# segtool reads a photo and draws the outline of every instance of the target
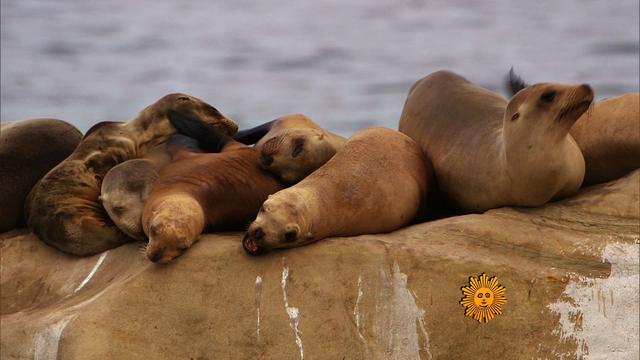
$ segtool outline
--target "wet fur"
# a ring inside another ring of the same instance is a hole
[[[99,198],[102,180],[108,171],[116,165],[130,159],[142,157],[147,150],[165,141],[175,130],[168,120],[167,111],[171,109],[177,109],[198,114],[230,134],[237,130],[235,123],[222,115],[208,104],[198,99],[182,94],[172,94],[164,97],[144,110],[135,118],[128,123],[116,122],[100,124],[87,134],[72,154],[41,179],[31,191],[25,205],[25,213],[28,225],[41,240],[62,251],[79,256],[91,255],[117,246],[131,240],[114,225],[101,205]]]

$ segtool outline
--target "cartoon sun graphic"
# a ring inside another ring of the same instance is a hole
[[[506,289],[498,283],[497,277],[489,278],[484,272],[477,278],[469,276],[469,286],[461,287],[464,297],[458,302],[466,308],[465,315],[471,317],[480,322],[487,322],[492,319],[496,314],[502,314],[501,306],[507,303],[507,299],[504,296]]]

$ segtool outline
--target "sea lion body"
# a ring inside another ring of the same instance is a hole
[[[236,124],[204,101],[183,94],[170,94],[144,109],[137,117],[128,122],[114,122],[100,123],[89,130],[72,154],[43,177],[32,189],[25,205],[25,213],[28,225],[40,239],[50,245],[68,253],[82,256],[94,254],[120,245],[131,240],[114,225],[103,208],[99,200],[102,179],[112,167],[127,160],[142,157],[150,149],[164,142],[175,130],[168,120],[168,113],[177,110],[197,114],[206,121],[214,124],[232,135],[237,129]]]
[[[266,250],[299,246],[331,236],[348,236],[392,231],[411,222],[426,199],[427,191],[432,184],[432,170],[416,142],[407,136],[396,131],[384,128],[369,128],[357,132],[349,139],[341,150],[323,166],[295,185],[271,196],[264,203],[255,221],[251,224],[243,241],[244,248],[251,254],[257,254]]]
[[[585,160],[585,175],[583,186],[591,185],[605,182],[619,178],[640,167],[640,93],[629,93],[624,95],[604,99],[594,104],[576,123],[572,128],[570,132],[581,149]]]
[[[142,222],[144,231],[150,240],[146,250],[147,257],[154,262],[167,263],[180,255],[190,247],[204,230],[213,231],[236,230],[244,228],[255,216],[267,196],[283,188],[282,184],[271,174],[262,169],[259,164],[259,156],[256,149],[237,142],[211,129],[207,129],[210,135],[204,136],[188,131],[181,133],[193,136],[201,136],[197,139],[206,145],[207,141],[216,143],[215,148],[220,152],[196,153],[184,148],[172,151],[173,162],[166,167],[156,181],[143,212]],[[171,120],[181,129],[176,122],[191,122],[189,118],[175,118]]]
[[[537,84],[518,94],[509,101],[492,92],[472,84],[462,77],[448,71],[439,71],[420,80],[411,88],[400,119],[399,130],[417,141],[433,164],[438,188],[453,205],[464,212],[479,212],[503,206],[539,206],[553,199],[558,199],[575,193],[580,186],[584,173],[584,161],[580,150],[567,131],[588,107],[594,96],[589,85]]]
[[[72,125],[64,121],[55,119],[32,119],[0,124],[0,233],[19,227],[25,226],[24,209],[25,200],[31,189],[46,173],[71,154],[82,138],[81,132]]]
[[[263,168],[271,172],[288,184],[296,183],[326,163],[346,142],[345,138],[324,129],[307,116],[300,114],[294,114],[281,117],[275,120],[252,129],[239,132],[234,138],[244,143],[244,139],[250,138],[257,142],[255,147],[260,152],[260,162]]]

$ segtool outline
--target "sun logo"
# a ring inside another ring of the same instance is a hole
[[[497,277],[489,278],[484,272],[477,278],[469,276],[469,286],[463,286],[461,289],[465,296],[458,302],[466,308],[465,316],[473,317],[477,321],[486,323],[498,314],[502,314],[501,306],[507,303],[507,299],[504,296],[506,289],[498,283]]]

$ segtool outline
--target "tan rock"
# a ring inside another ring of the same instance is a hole
[[[75,258],[49,248],[23,229],[1,235],[1,318],[0,354],[3,359],[132,359],[331,359],[517,359],[526,358],[573,359],[638,358],[639,253],[637,244],[640,230],[639,170],[620,180],[584,189],[575,197],[537,209],[507,208],[416,225],[389,234],[329,239],[304,247],[252,257],[243,252],[239,233],[206,235],[184,255],[168,266],[159,266],[144,259],[136,244],[128,244],[93,257]],[[507,290],[503,314],[484,324],[463,315],[461,287],[483,272],[496,277]]]

